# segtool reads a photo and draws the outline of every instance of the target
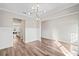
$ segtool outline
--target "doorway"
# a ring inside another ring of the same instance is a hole
[[[16,18],[13,18],[13,40],[17,34],[19,37],[20,35],[21,39],[23,39],[24,42],[25,40],[25,20],[20,19]]]

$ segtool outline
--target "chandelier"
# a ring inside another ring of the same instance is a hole
[[[23,13],[29,15],[27,16],[32,16],[34,19],[39,20],[40,20],[40,16],[44,14],[45,12],[46,14],[46,10],[42,10],[42,8],[40,8],[39,4],[35,4],[31,7],[32,8],[28,10],[27,13],[25,12]]]

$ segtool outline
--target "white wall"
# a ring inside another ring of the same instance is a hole
[[[61,41],[70,42],[71,42],[72,38],[73,40],[78,39],[78,15],[69,15],[71,16],[66,16],[61,18],[49,20],[47,21],[43,21],[42,24],[42,37],[50,39],[56,39]],[[75,37],[72,36],[73,34],[74,36]]]
[[[26,21],[24,23],[26,24],[22,26],[25,26],[25,30],[24,28],[23,31],[24,29],[23,34],[25,34],[24,38],[25,36],[24,40],[25,39],[26,42],[29,42],[37,40],[42,40],[40,39],[41,37],[41,31],[40,33],[41,29],[40,25],[41,27],[41,25],[39,21],[27,19],[28,18],[21,15],[13,14],[13,13],[1,10],[0,11],[0,49],[10,47],[12,43],[12,39],[13,41],[12,36],[13,26],[12,22],[13,24],[12,19],[14,18],[18,18]]]
[[[8,47],[12,46],[12,28],[8,27],[0,27],[0,49],[4,48],[8,48]]]
[[[11,35],[13,35],[12,31],[13,33],[13,27],[12,24],[13,26],[12,22],[13,24],[12,19],[15,18],[19,18],[23,19],[23,17],[19,15],[14,14],[6,11],[0,10],[0,49],[7,48],[12,46],[12,44],[13,38],[12,40],[13,36]]]
[[[6,48],[12,46],[12,18],[11,20],[8,16],[7,18],[7,13],[5,16],[5,12],[4,14],[1,10],[0,13],[0,49]]]
[[[78,27],[79,29],[78,24],[79,17],[78,16],[79,14],[73,14],[75,15],[71,15],[59,18],[46,21],[42,22],[42,37],[44,38],[57,40],[62,41],[68,43],[73,43],[74,45],[78,45],[73,47],[71,45],[71,49],[70,47],[71,50],[73,55],[77,55],[79,52],[79,48],[78,50],[79,46],[79,42],[78,38],[79,40],[78,35]]]
[[[37,40],[41,40],[41,35],[40,37],[41,34],[40,29],[41,31],[40,27],[41,25],[39,21],[35,20],[26,20],[26,21],[25,25],[26,23],[25,28],[25,41],[27,42],[31,42]]]

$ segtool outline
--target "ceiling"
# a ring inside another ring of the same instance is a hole
[[[25,16],[29,19],[33,19],[33,17],[28,15],[29,14],[24,14],[23,12],[29,13],[28,12],[28,10],[31,9],[34,4],[35,3],[0,3],[0,9],[10,12],[15,13],[19,15],[21,15]],[[42,18],[49,14],[50,13],[52,12],[50,11],[57,12],[59,10],[61,10],[65,8],[67,8],[76,4],[73,3],[38,3],[40,7],[40,9],[45,10],[47,12],[43,14],[39,17]]]

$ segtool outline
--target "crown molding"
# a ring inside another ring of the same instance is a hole
[[[52,20],[51,19],[57,19],[61,17],[69,16],[70,15],[78,14],[79,13],[79,11],[75,11],[75,12],[69,12],[69,13],[65,13],[65,11],[67,11],[66,9],[69,9],[69,8],[73,7],[78,4],[75,4],[75,5],[69,6],[69,7],[63,8],[60,10],[54,13],[53,13],[51,15],[49,14],[49,16],[46,16],[47,17],[41,18],[42,19],[42,21]],[[56,16],[56,14],[61,14]],[[61,13],[64,12],[64,14]],[[55,15],[54,17],[52,15]],[[68,11],[69,11],[69,10]]]
[[[13,11],[10,10],[5,8],[0,8],[0,10],[4,11],[18,15],[25,17],[28,19],[29,19],[27,15]],[[56,17],[52,17],[51,16],[49,17],[44,18],[46,17],[43,18],[40,18],[42,22],[43,21],[50,20],[51,19],[55,19],[69,15],[71,15],[79,12],[74,12],[76,13],[73,13],[62,15]],[[77,4],[72,4],[74,5],[70,5],[67,7],[61,8],[61,9],[55,12],[55,13],[59,13],[66,9],[67,9]],[[50,15],[50,13],[47,14]],[[52,11],[52,10],[51,9],[51,11]]]
[[[75,12],[67,14],[62,15],[55,17],[48,17],[44,19],[46,20],[41,19],[44,21],[41,22],[50,20],[55,19],[56,19],[64,17],[71,15],[79,14],[79,11],[78,11],[76,12]]]
[[[27,17],[27,16],[21,13],[18,13],[5,8],[0,8],[0,10],[11,13],[22,16]]]

